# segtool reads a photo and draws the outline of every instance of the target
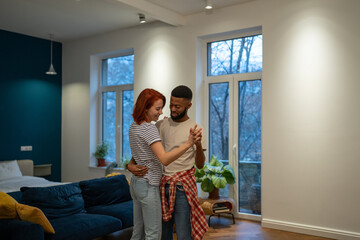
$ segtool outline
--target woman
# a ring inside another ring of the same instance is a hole
[[[130,187],[130,191],[133,199],[134,211],[134,223],[133,234],[131,240],[150,240],[152,239],[161,240],[161,227],[162,223],[161,206],[159,187],[162,175],[162,164],[166,166],[175,160],[183,154],[197,141],[201,140],[201,129],[196,129],[196,125],[190,131],[188,141],[176,149],[166,153],[163,147],[158,130],[155,125],[150,122],[157,121],[166,102],[165,96],[153,89],[145,89],[140,94],[137,99],[132,116],[134,120],[129,129],[129,136],[131,151],[134,158],[137,164],[147,166],[148,172],[145,176],[141,177],[132,176]]]

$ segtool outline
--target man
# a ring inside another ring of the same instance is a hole
[[[162,240],[173,240],[173,226],[175,222],[177,240],[201,239],[207,230],[208,226],[203,212],[197,198],[197,192],[194,174],[194,162],[198,168],[204,167],[206,144],[204,138],[202,139],[175,161],[164,168],[162,183],[160,188],[162,201],[163,222],[162,227]],[[159,121],[155,124],[158,127],[161,139],[166,152],[168,152],[187,141],[189,129],[194,127],[197,123],[190,119],[187,112],[192,105],[192,92],[188,87],[181,85],[172,90],[170,104],[171,117]],[[145,167],[136,165],[131,161],[127,168],[131,172],[137,176],[143,176],[147,171]]]

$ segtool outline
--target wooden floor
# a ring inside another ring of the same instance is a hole
[[[203,239],[206,240],[273,240],[330,240],[327,238],[325,238],[301,234],[289,232],[266,228],[262,228],[260,223],[251,221],[243,220],[236,220],[235,224],[232,224],[232,219],[223,217],[218,218],[213,216],[211,219],[211,226],[208,231],[205,235]],[[131,233],[129,230],[124,232],[120,231],[109,235],[104,237],[98,238],[95,240],[121,240],[130,239]],[[176,236],[174,233],[174,240],[176,240]]]
[[[217,239],[226,240],[283,240],[328,240],[328,238],[317,237],[313,236],[295,233],[289,232],[266,228],[263,228],[259,222],[256,222],[244,220],[236,220],[235,224],[233,224],[232,219],[222,217],[218,218],[213,216],[211,219],[211,226],[208,231],[204,236],[204,240],[213,240]]]

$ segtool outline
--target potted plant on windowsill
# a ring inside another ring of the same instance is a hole
[[[98,161],[97,166],[100,167],[106,166],[105,162],[105,158],[108,154],[109,148],[110,147],[108,142],[104,141],[103,142],[97,145],[95,153],[93,154],[97,160]]]
[[[204,167],[201,169],[196,169],[195,173],[196,181],[197,182],[201,183],[201,189],[205,192],[209,192],[209,199],[219,199],[219,188],[225,188],[227,184],[235,184],[235,175],[233,169],[230,165],[225,165],[221,162],[213,154],[209,163],[205,163]]]

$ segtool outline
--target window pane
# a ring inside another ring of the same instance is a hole
[[[123,128],[122,135],[122,158],[123,160],[128,159],[130,159],[131,155],[131,152],[129,142],[129,127],[133,120],[132,116],[134,100],[133,97],[133,90],[129,91],[123,91],[123,95],[122,104],[123,104],[122,108],[123,112],[122,117],[122,125],[123,123],[122,130]]]
[[[108,86],[128,84],[133,84],[134,74],[134,55],[129,55],[127,56],[116,57],[114,58],[110,58],[102,60],[102,86]]]
[[[235,39],[232,39],[209,43],[208,48],[209,59],[208,66],[208,75],[212,76],[242,73],[260,71],[262,70],[262,35],[255,35],[257,36],[252,36]]]
[[[217,83],[209,85],[209,100],[210,104],[209,108],[209,137],[210,143],[209,150],[210,156],[215,155],[225,165],[229,164],[229,155],[228,151],[229,135],[229,126],[228,122],[229,118],[229,83]],[[219,194],[224,197],[229,197],[229,184],[224,188],[219,188]]]
[[[239,181],[239,208],[241,213],[261,214],[261,80],[255,80],[253,81],[249,81],[239,82],[239,89],[238,130],[238,141],[239,145],[238,152],[239,167],[238,171]]]
[[[102,107],[103,111],[102,116],[102,131],[103,135],[102,138],[110,144],[110,148],[108,156],[106,158],[107,161],[115,161],[116,141],[116,131],[115,133],[116,127],[116,93],[114,92],[104,92],[102,95],[102,101],[103,105]]]
[[[210,84],[209,95],[210,108],[209,119],[209,135],[210,143],[209,150],[210,156],[213,155],[217,156],[219,160],[223,162],[224,164],[228,164],[229,155],[228,150],[228,129],[229,107],[229,83],[217,83],[213,84]]]

